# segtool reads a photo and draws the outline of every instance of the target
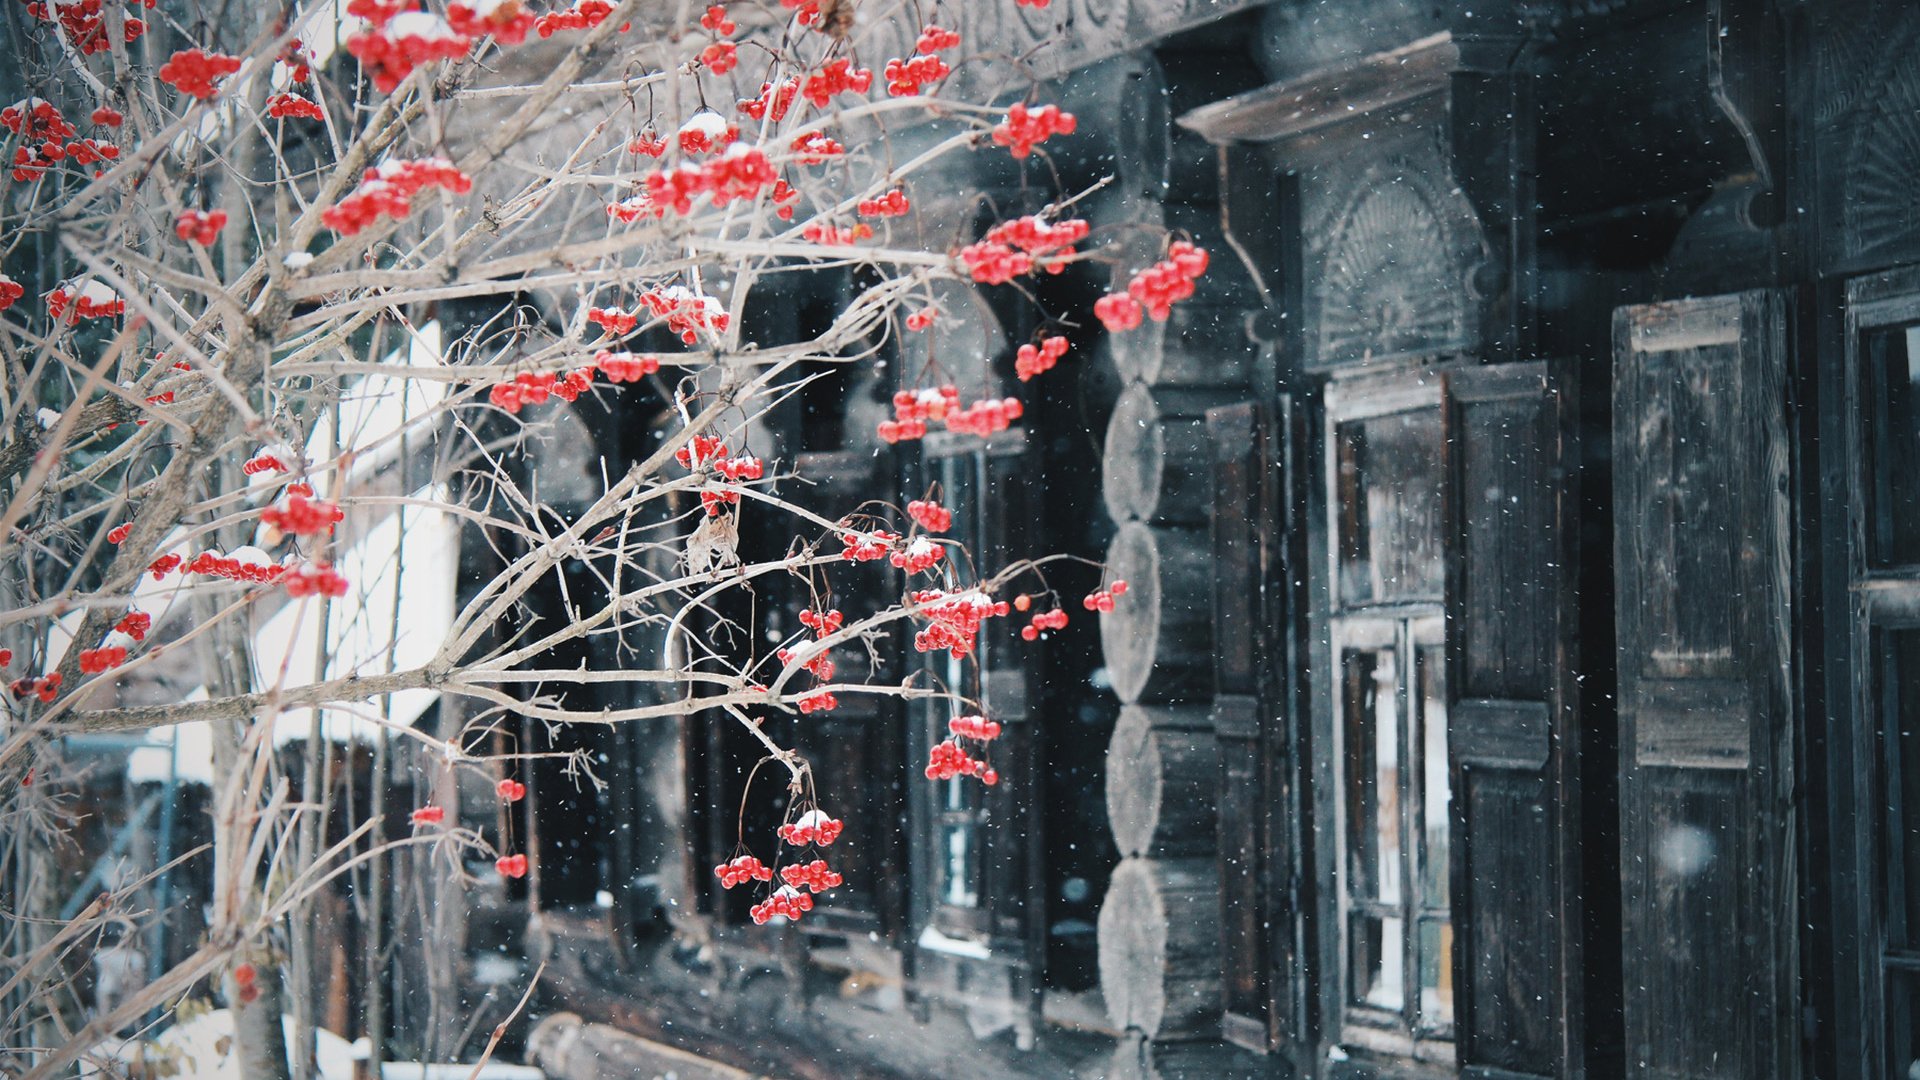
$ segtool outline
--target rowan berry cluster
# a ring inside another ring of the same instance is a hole
[[[54,700],[63,681],[63,676],[57,672],[36,678],[16,680],[9,685],[16,698],[36,697],[44,703],[50,703]]]
[[[926,778],[934,780],[947,780],[961,775],[976,777],[989,787],[998,783],[998,773],[983,760],[971,757],[950,738],[931,747],[929,762],[924,771]]]
[[[1143,314],[1157,321],[1164,321],[1169,317],[1172,305],[1193,295],[1195,282],[1207,269],[1209,258],[1206,251],[1183,240],[1170,245],[1168,258],[1135,273],[1129,282],[1125,294],[1111,293],[1095,302],[1095,314],[1110,331],[1116,332],[1133,329],[1140,324]]]
[[[796,703],[799,710],[802,714],[810,714],[816,712],[829,712],[837,708],[837,700],[834,694],[825,690],[814,690],[800,697]]]
[[[588,322],[598,326],[609,336],[620,336],[631,332],[638,324],[638,311],[631,313],[618,308],[590,307],[586,318]]]
[[[847,93],[864,95],[871,89],[872,75],[870,69],[853,67],[850,59],[841,57],[827,61],[819,71],[808,75],[801,86],[800,93],[818,108],[825,108],[834,96]]]
[[[758,98],[740,100],[737,104],[741,112],[755,120],[764,120],[769,118],[776,123],[784,119],[800,93],[799,79],[790,77],[777,84],[763,83]]]
[[[1024,413],[1022,403],[1016,398],[1008,397],[999,400],[985,399],[974,402],[959,412],[950,412],[945,419],[948,429],[955,432],[984,437],[1006,429]]]
[[[466,56],[473,43],[472,37],[459,31],[438,15],[418,10],[404,10],[362,32],[350,36],[346,43],[347,51],[359,60],[380,93],[392,93],[416,68],[441,60],[458,60]]]
[[[349,582],[326,562],[311,562],[300,566],[285,573],[284,580],[289,595],[296,598],[314,595],[337,597],[346,595]]]
[[[945,650],[957,658],[971,653],[976,646],[978,634],[985,619],[1004,616],[1009,612],[1006,602],[993,600],[978,589],[951,594],[938,589],[916,591],[909,595],[913,603],[920,606],[919,615],[929,620],[928,626],[915,633],[914,649],[924,653]]]
[[[528,858],[524,853],[498,858],[495,864],[497,872],[504,877],[517,879],[524,877],[528,869]]]
[[[805,167],[823,164],[830,160],[844,155],[845,147],[837,140],[822,133],[814,132],[796,136],[789,145],[790,150],[796,155],[797,162]]]
[[[659,359],[650,355],[638,355],[624,351],[617,352],[602,350],[594,356],[593,365],[612,383],[616,384],[641,381],[645,377],[660,371]]]
[[[444,808],[434,805],[429,805],[414,810],[410,816],[411,822],[416,827],[426,825],[443,823],[445,815]]]
[[[733,42],[722,41],[707,45],[699,55],[700,62],[716,75],[723,75],[733,70],[738,64],[737,46]]]
[[[777,831],[779,838],[791,846],[802,847],[810,844],[822,847],[831,846],[844,830],[844,822],[829,816],[817,809],[812,809],[803,814],[794,821],[781,825]]]
[[[199,553],[185,568],[188,573],[224,578],[230,580],[261,584],[273,582],[287,572],[285,567],[275,563],[267,553],[249,544],[224,555],[215,549]]]
[[[715,867],[715,874],[725,890],[753,881],[770,882],[774,873],[758,859],[750,854],[743,854]]]
[[[12,649],[0,648],[0,668],[10,666],[13,656]]]
[[[1113,612],[1116,598],[1125,594],[1129,585],[1124,579],[1117,579],[1104,589],[1097,590],[1083,598],[1083,605],[1087,610],[1108,613]]]
[[[722,157],[703,164],[690,163],[652,173],[645,180],[647,194],[658,204],[682,214],[690,213],[694,199],[706,194],[715,208],[723,207],[735,199],[751,200],[778,178],[775,171],[763,152],[757,148],[735,143]]]
[[[871,533],[851,531],[842,534],[843,556],[850,561],[872,561],[885,558],[890,554],[892,545],[900,537],[884,530],[877,530]]]
[[[952,735],[982,742],[989,742],[998,737],[1003,727],[997,722],[978,715],[963,715],[950,719],[948,727]]]
[[[951,528],[953,518],[952,511],[933,501],[927,500],[913,500],[908,505],[907,510],[910,517],[917,523],[930,532],[945,532]]]
[[[112,289],[101,282],[89,278],[60,285],[47,294],[47,311],[52,319],[73,325],[82,319],[94,319],[114,317],[124,314],[125,303]]]
[[[212,98],[217,92],[216,82],[240,70],[243,64],[239,57],[218,53],[209,53],[196,48],[175,52],[157,71],[158,78],[181,92],[203,100]]]
[[[823,652],[805,661],[804,669],[821,682],[830,681],[835,673],[835,665],[829,652]],[[783,666],[791,666],[799,656],[795,650],[782,648],[776,651],[776,657]]]
[[[152,619],[150,614],[138,611],[129,611],[114,627],[115,632],[125,634],[136,642],[144,640],[152,625]]]
[[[253,964],[244,962],[235,966],[232,973],[238,998],[242,1004],[250,1004],[257,1000],[261,992],[257,980],[257,972]]]
[[[662,157],[668,148],[667,140],[659,137],[652,127],[649,127],[628,143],[628,152],[655,158]]]
[[[1036,640],[1043,631],[1064,629],[1068,624],[1068,616],[1064,609],[1057,608],[1050,611],[1037,613],[1032,616],[1029,625],[1021,629],[1021,639],[1028,641]]]
[[[524,798],[527,789],[524,783],[507,777],[497,782],[496,787],[496,794],[503,801],[509,803],[516,802]]]
[[[789,886],[782,886],[764,901],[750,908],[749,915],[757,925],[765,923],[775,916],[780,916],[797,922],[805,912],[813,909],[812,897]]]
[[[856,209],[860,217],[891,217],[902,216],[910,212],[910,204],[902,189],[894,188],[873,199],[859,200]]]
[[[736,32],[737,26],[727,15],[724,5],[712,5],[707,8],[700,20],[700,27],[721,36],[730,36]]]
[[[889,443],[922,438],[927,434],[927,420],[943,420],[958,407],[959,390],[954,385],[945,385],[935,388],[927,388],[917,391],[905,390],[897,391],[892,399],[896,419],[879,422],[876,429],[880,438]]]
[[[271,117],[278,118],[294,117],[318,120],[323,119],[323,112],[316,102],[290,92],[280,92],[268,99],[268,112]]]
[[[926,24],[916,42],[915,52],[928,55],[949,49],[956,48],[963,42],[959,33],[941,27],[935,24]]]
[[[473,0],[469,3],[453,0],[447,4],[447,18],[450,26],[457,32],[475,37],[491,35],[502,45],[520,45],[535,26],[535,18],[520,0]]]
[[[842,884],[844,879],[840,873],[831,870],[824,859],[815,859],[805,864],[795,863],[787,865],[780,870],[780,876],[787,886],[798,889],[803,887],[816,894],[828,891]]]
[[[17,136],[29,141],[44,140],[61,144],[76,135],[76,128],[66,120],[58,108],[44,99],[30,96],[0,110],[0,124]]]
[[[675,458],[682,466],[691,470],[700,467],[727,456],[728,450],[723,440],[716,436],[705,436],[695,435],[689,444],[681,447],[676,453]]]
[[[535,31],[544,40],[560,30],[587,30],[599,26],[614,11],[614,5],[606,0],[574,0],[573,4],[563,11],[547,13],[538,17],[535,22]],[[619,30],[624,33],[630,28],[630,24],[623,24]]]
[[[904,60],[897,58],[888,59],[882,73],[886,83],[886,92],[889,96],[900,97],[921,93],[923,88],[939,82],[951,74],[951,67],[939,56],[923,53]]]
[[[211,246],[228,221],[228,214],[220,209],[208,212],[186,210],[179,215],[175,223],[175,231],[180,240],[194,242],[204,246]]]
[[[154,580],[161,580],[167,575],[180,568],[184,561],[181,555],[174,553],[170,553],[161,556],[153,561],[148,568]]]
[[[67,38],[83,57],[108,50],[111,46],[102,0],[55,0],[50,4],[44,0],[33,0],[26,5],[30,17],[49,22],[57,22]],[[147,30],[144,20],[127,15],[123,21],[122,38],[127,44],[136,40]],[[157,0],[142,0],[144,6],[150,9],[156,6]]]
[[[829,246],[838,245],[849,245],[873,236],[873,229],[862,221],[850,227],[837,227],[827,223],[816,221],[805,226],[802,231],[803,238],[812,243]]]
[[[421,159],[388,161],[366,172],[359,186],[337,204],[322,211],[322,224],[344,235],[352,235],[372,225],[383,215],[395,218],[406,218],[410,211],[410,200],[415,194],[429,187],[438,187],[457,194],[465,194],[472,189],[472,180],[442,156]]]
[[[494,385],[489,392],[489,402],[515,415],[527,404],[542,404],[552,395],[570,403],[589,390],[595,368],[590,365],[568,373],[563,376],[552,372],[521,372],[512,380]]]
[[[795,212],[795,204],[800,192],[791,186],[785,179],[776,179],[770,198],[775,205],[775,215],[782,220],[792,220]]]
[[[0,312],[10,308],[25,295],[25,287],[4,274],[0,274]]]
[[[717,472],[735,483],[761,479],[764,474],[764,464],[762,459],[750,455],[717,461],[714,466]]]
[[[291,490],[282,502],[263,511],[261,517],[263,523],[282,532],[297,535],[324,535],[332,532],[334,525],[344,519],[344,512],[337,504],[323,500],[312,499],[296,491]]]
[[[287,448],[279,446],[263,446],[242,465],[243,474],[250,476],[273,472],[291,472],[289,462],[296,459]]]
[[[1016,103],[1010,107],[1006,118],[992,129],[991,137],[996,144],[1007,146],[1011,155],[1017,159],[1027,158],[1035,146],[1054,135],[1072,135],[1078,126],[1073,114],[1065,112],[1051,104],[1030,110],[1023,103]]]
[[[52,104],[38,97],[28,97],[0,111],[0,126],[4,126],[23,139],[23,144],[15,149],[12,176],[16,182],[29,182],[53,168],[57,162],[67,158],[82,166],[117,158],[120,149],[112,144],[88,138],[75,139],[76,130]]]
[[[1068,351],[1069,343],[1067,337],[1055,335],[1044,338],[1038,347],[1030,343],[1021,345],[1016,354],[1016,376],[1021,381],[1026,381],[1053,368],[1061,357]]]
[[[916,536],[903,548],[891,552],[889,558],[894,567],[906,570],[910,574],[929,570],[944,557],[944,548],[926,536]]]
[[[803,609],[798,616],[798,621],[804,626],[815,631],[817,638],[823,639],[841,630],[844,625],[844,614],[838,609],[830,609],[824,612],[818,612],[812,609]]]
[[[780,0],[780,4],[784,8],[797,11],[797,22],[802,28],[821,24],[821,13],[819,0]]]
[[[715,152],[737,141],[740,136],[738,127],[728,122],[716,112],[710,109],[700,109],[684,122],[675,135],[682,153],[690,154]]]
[[[81,650],[79,654],[79,665],[82,673],[95,674],[109,670],[125,662],[129,651],[125,645],[104,645],[98,648]]]

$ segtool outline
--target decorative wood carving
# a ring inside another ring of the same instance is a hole
[[[1830,178],[1819,187],[1822,270],[1829,273],[1871,269],[1920,257],[1920,196],[1912,179],[1920,173],[1920,51],[1920,10],[1910,4],[1880,0],[1814,18],[1814,99],[1810,107],[1820,176]]]

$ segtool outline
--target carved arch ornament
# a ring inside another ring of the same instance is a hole
[[[1437,182],[1433,174],[1445,167],[1396,157],[1371,165],[1353,182],[1339,211],[1332,215],[1313,293],[1318,313],[1318,330],[1308,365],[1320,369],[1407,355],[1466,351],[1474,344],[1480,297],[1474,293],[1474,272],[1488,257],[1472,208],[1459,188]]]

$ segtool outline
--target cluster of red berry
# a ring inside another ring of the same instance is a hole
[[[283,447],[273,447],[263,446],[242,465],[243,474],[251,476],[271,472],[290,472],[291,468],[288,462],[292,455]]]
[[[670,331],[679,335],[685,344],[694,344],[701,332],[716,334],[724,333],[730,325],[730,316],[717,298],[697,293],[684,286],[677,285],[669,287],[649,289],[641,294],[640,300],[654,317],[664,319]]]
[[[796,155],[797,162],[804,166],[813,166],[820,165],[845,154],[845,146],[837,140],[822,133],[814,132],[796,136],[789,145],[790,150]]]
[[[798,891],[790,886],[782,886],[764,901],[749,909],[750,916],[757,925],[765,923],[775,916],[783,917],[791,921],[798,921],[805,912],[812,909],[813,901],[810,895]]]
[[[738,107],[742,113],[757,121],[770,118],[775,124],[784,119],[799,94],[800,85],[798,79],[789,77],[778,84],[763,83],[758,97],[754,99],[743,99],[738,101]]]
[[[662,157],[668,148],[668,142],[659,136],[653,127],[649,126],[628,143],[629,153],[657,158]]]
[[[528,869],[528,858],[524,853],[498,858],[495,864],[497,872],[504,877],[517,879],[524,877]]]
[[[810,714],[816,712],[829,712],[837,708],[837,700],[834,694],[825,690],[814,690],[800,697],[796,703],[799,710],[802,714]]]
[[[590,307],[586,317],[587,322],[599,326],[608,336],[620,336],[631,332],[638,324],[639,319],[638,312],[628,312],[618,308],[602,307]]]
[[[957,32],[943,28],[935,24],[926,24],[916,42],[915,52],[928,55],[960,46],[962,42],[961,35]]]
[[[54,701],[64,677],[56,672],[37,678],[23,678],[11,682],[10,688],[16,698],[36,697],[45,704]]]
[[[79,665],[82,673],[97,674],[118,666],[126,661],[128,653],[127,647],[120,645],[103,645],[99,648],[81,650],[79,657]]]
[[[279,92],[268,99],[268,114],[274,118],[283,118],[292,117],[319,120],[323,119],[322,108],[315,102],[292,92]]]
[[[892,565],[911,574],[929,570],[944,557],[944,548],[926,536],[916,536],[903,548],[891,552],[889,558]]]
[[[240,70],[243,64],[239,57],[218,53],[209,53],[196,48],[175,52],[157,71],[158,78],[181,92],[203,100],[212,98],[217,92],[215,82]]]
[[[216,550],[201,551],[185,568],[188,573],[258,584],[272,583],[286,573],[286,568],[276,563],[263,551],[249,544],[235,549],[231,554],[223,554]]]
[[[989,742],[998,737],[1003,727],[997,722],[978,715],[962,715],[949,720],[949,730],[952,735],[976,740],[982,742]]]
[[[913,500],[908,504],[907,512],[914,521],[930,532],[945,532],[951,528],[953,518],[952,511],[933,501],[927,500]]]
[[[232,974],[236,989],[236,995],[242,1004],[250,1004],[257,1000],[261,992],[257,980],[257,972],[253,964],[243,962],[234,967]]]
[[[76,135],[76,128],[66,120],[58,108],[44,99],[30,96],[0,110],[0,124],[16,135],[28,141],[41,140],[62,143]]]
[[[1161,322],[1169,317],[1172,305],[1193,295],[1195,282],[1207,269],[1209,259],[1206,251],[1183,240],[1170,245],[1168,258],[1138,272],[1130,280],[1125,293],[1110,293],[1095,302],[1095,314],[1110,332],[1131,330],[1141,324],[1143,314]]]
[[[0,274],[0,312],[10,308],[25,295],[25,287],[4,274]]]
[[[83,166],[116,159],[121,151],[114,144],[91,138],[75,138],[76,131],[55,106],[43,99],[30,96],[0,111],[0,126],[4,126],[23,139],[14,156],[12,178],[18,182],[28,182],[42,175],[64,158]],[[112,118],[115,127],[122,118],[118,112],[102,107],[93,114],[94,123],[101,123],[103,114]]]
[[[797,22],[801,27],[820,26],[821,22],[820,0],[780,0],[781,7],[797,11]]]
[[[799,613],[798,620],[802,625],[814,630],[817,638],[824,639],[841,630],[844,624],[844,615],[837,609],[830,609],[824,612],[817,612],[811,609],[805,609]]]
[[[551,396],[557,396],[570,403],[589,390],[595,369],[590,365],[562,375],[551,372],[523,372],[516,375],[512,380],[496,384],[489,391],[489,402],[515,415],[527,404],[543,404]]]
[[[693,200],[703,194],[709,197],[714,207],[723,207],[735,199],[751,200],[778,178],[775,171],[763,152],[755,147],[734,143],[724,156],[703,164],[690,163],[648,174],[645,180],[647,194],[657,203],[683,215],[691,212]]]
[[[536,31],[543,40],[561,30],[587,30],[599,26],[614,11],[614,5],[606,0],[574,0],[573,4],[567,9],[542,15],[535,22]],[[621,25],[620,31],[624,33],[631,27],[631,23]]]
[[[656,205],[646,193],[640,192],[618,202],[608,204],[607,213],[624,224],[630,224],[643,217],[664,218],[664,209]]]
[[[685,121],[677,132],[677,140],[682,153],[699,154],[715,152],[737,141],[740,136],[739,127],[728,122],[712,109],[702,108]]]
[[[971,404],[961,411],[949,413],[945,419],[948,429],[955,432],[985,437],[1008,428],[1012,422],[1023,415],[1023,405],[1017,398],[1009,397],[1001,399],[982,399]]]
[[[950,593],[935,589],[917,591],[910,594],[911,601],[920,607],[918,614],[929,620],[928,626],[915,633],[914,649],[924,653],[945,650],[957,658],[971,653],[976,646],[978,634],[984,619],[1005,616],[1009,611],[1005,601],[997,602],[978,590]]]
[[[982,759],[973,758],[960,748],[957,743],[950,739],[935,745],[931,748],[929,762],[924,771],[926,778],[934,780],[947,780],[961,775],[976,777],[989,787],[998,783],[998,773]]]
[[[715,867],[715,873],[725,890],[752,881],[771,882],[774,873],[758,859],[750,854],[743,854]]]
[[[296,598],[314,595],[333,597],[345,596],[349,582],[326,562],[309,562],[284,574],[284,581],[289,595]]]
[[[923,46],[922,52],[907,59],[893,58],[888,60],[883,69],[882,75],[886,81],[886,91],[889,96],[899,97],[917,94],[925,87],[939,82],[951,73],[951,68],[943,59],[925,51]]]
[[[877,530],[871,533],[852,531],[842,533],[843,556],[850,561],[858,562],[879,560],[888,556],[898,536],[884,530]]]
[[[891,217],[902,216],[910,212],[910,203],[902,190],[894,187],[877,198],[860,200],[856,208],[858,214],[863,217]]]
[[[707,436],[695,435],[689,445],[683,445],[674,456],[681,466],[690,470],[704,466],[716,460],[724,458],[728,455],[728,449],[722,439],[716,436]]]
[[[873,236],[873,229],[862,221],[850,227],[837,227],[827,223],[817,221],[808,223],[803,229],[802,237],[812,243],[828,246],[841,246],[850,245]]]
[[[780,826],[777,832],[778,837],[791,846],[802,847],[810,844],[822,847],[831,846],[844,830],[844,823],[817,809],[811,809],[794,821]]]
[[[125,303],[111,288],[90,278],[59,285],[47,295],[47,308],[49,316],[56,321],[63,321],[71,325],[82,319],[93,319],[115,317],[124,313]]]
[[[646,376],[656,373],[660,370],[659,359],[650,355],[637,355],[626,351],[617,352],[603,350],[595,354],[593,366],[612,383],[638,382]]]
[[[449,25],[456,31],[476,38],[490,35],[503,45],[516,45],[522,43],[535,25],[536,19],[519,0],[474,0],[470,4],[453,0],[446,6]]]
[[[1116,579],[1107,587],[1089,594],[1083,598],[1083,606],[1088,610],[1109,613],[1114,610],[1115,598],[1124,595],[1128,588],[1128,583],[1122,579]]]
[[[436,805],[429,805],[414,810],[410,816],[411,823],[417,827],[424,825],[440,824],[444,821],[445,813],[444,808]]]
[[[508,778],[498,781],[496,785],[496,794],[503,801],[509,803],[516,802],[524,798],[527,788],[523,782]]]
[[[102,0],[54,0],[51,4],[43,0],[31,0],[26,6],[30,17],[49,22],[57,22],[77,51],[85,57],[111,48]],[[127,44],[136,40],[147,30],[144,20],[126,15],[123,22],[123,39]],[[150,9],[156,6],[158,0],[141,0],[143,6]]]
[[[807,76],[799,92],[818,108],[825,108],[834,96],[845,93],[864,94],[869,92],[872,82],[871,69],[853,67],[850,59],[842,57],[826,61],[820,70]]]
[[[1054,335],[1044,338],[1038,347],[1030,343],[1021,345],[1016,354],[1016,376],[1021,381],[1029,381],[1034,377],[1051,369],[1068,350],[1070,341],[1063,336]]]
[[[1067,256],[1073,254],[1073,246],[1088,234],[1090,225],[1084,220],[1072,219],[1050,224],[1035,216],[1026,216],[994,227],[979,241],[961,248],[959,255],[973,281],[984,284],[1001,284],[1039,269],[1056,274],[1065,271]]]
[[[770,197],[774,205],[776,218],[789,221],[793,218],[799,191],[790,185],[783,177],[776,181]]]
[[[760,458],[745,456],[736,458],[715,460],[712,464],[714,469],[728,480],[735,483],[760,479],[764,473],[764,464]],[[718,516],[725,505],[737,505],[740,499],[740,492],[728,490],[708,490],[701,493],[702,504],[708,516]]]
[[[1078,126],[1073,114],[1063,111],[1051,104],[1030,110],[1023,103],[1016,103],[1010,107],[1006,118],[992,129],[992,139],[996,144],[1007,146],[1011,155],[1017,159],[1027,158],[1035,146],[1054,135],[1072,135]]]
[[[722,41],[707,45],[699,55],[699,61],[716,75],[724,75],[733,70],[738,64],[737,46],[733,42]]]
[[[261,518],[263,523],[284,533],[296,535],[324,535],[332,532],[335,524],[344,519],[344,512],[336,503],[307,497],[291,489],[283,501],[262,511]]]
[[[459,31],[438,15],[418,10],[397,11],[385,4],[368,4],[368,11],[383,13],[394,12],[383,19],[371,19],[373,27],[348,38],[346,46],[349,53],[359,59],[380,93],[392,93],[418,67],[441,60],[458,60],[466,56],[473,43],[472,37]]]
[[[805,661],[804,668],[820,682],[831,681],[836,669],[829,652],[822,652]],[[782,648],[776,651],[776,657],[783,666],[791,666],[800,655],[794,650]]]
[[[151,629],[152,619],[150,614],[131,609],[114,627],[115,632],[124,634],[136,641],[142,641]]]
[[[147,567],[155,581],[161,580],[167,575],[175,571],[183,564],[184,558],[175,552],[160,556]]]
[[[935,308],[925,308],[907,315],[904,321],[907,330],[916,332],[928,329],[932,326],[937,313]]]
[[[922,438],[927,434],[927,420],[943,420],[958,407],[959,390],[954,385],[944,385],[936,388],[927,388],[917,391],[905,390],[897,391],[891,400],[896,414],[894,420],[878,422],[877,433],[882,440],[891,443]]]
[[[1043,631],[1064,629],[1068,624],[1068,615],[1064,609],[1058,608],[1049,611],[1036,613],[1031,617],[1029,625],[1021,629],[1021,639],[1028,641],[1036,640]]]
[[[411,197],[429,187],[439,187],[457,194],[465,194],[472,189],[472,180],[445,157],[389,161],[367,171],[358,187],[334,206],[322,211],[322,223],[343,235],[352,235],[372,225],[382,215],[398,218],[408,217]]]
[[[842,884],[844,880],[842,875],[830,869],[825,859],[816,859],[804,864],[794,863],[781,868],[780,875],[786,885],[797,889],[803,887],[816,894],[828,891]]]
[[[721,36],[730,36],[738,30],[736,24],[727,17],[724,5],[712,5],[707,8],[700,20],[700,27]]]

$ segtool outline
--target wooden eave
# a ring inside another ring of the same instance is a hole
[[[1298,136],[1340,121],[1419,98],[1444,87],[1449,75],[1458,68],[1459,52],[1450,33],[1442,32],[1385,52],[1374,54],[1352,64],[1313,72],[1292,80],[1256,89],[1190,111],[1177,119],[1178,124],[1216,145],[1269,142]]]

